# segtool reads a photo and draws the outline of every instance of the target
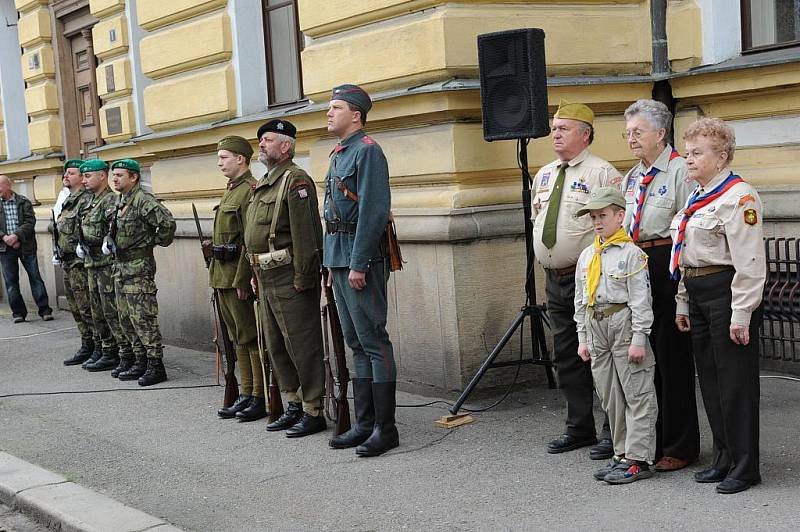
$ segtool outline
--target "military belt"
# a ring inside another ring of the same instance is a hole
[[[692,278],[701,277],[717,273],[735,270],[731,265],[713,265],[712,266],[696,267],[684,267],[680,270],[684,278]]]
[[[660,238],[662,239],[657,239],[639,242],[635,244],[641,249],[646,249],[670,245],[670,247],[673,243],[672,238]]]
[[[346,233],[355,233],[356,231],[357,223],[355,222],[331,221],[325,220],[326,232],[332,234],[339,232]]]
[[[617,303],[602,308],[594,307],[587,307],[587,313],[589,317],[597,321],[601,321],[606,318],[608,318],[614,314],[623,310],[628,307],[626,303]]]
[[[74,260],[78,258],[76,253],[69,253],[65,252],[61,254],[61,260],[65,262],[68,261]]]
[[[117,249],[115,252],[115,259],[120,262],[128,262],[140,258],[152,257],[154,256],[152,247],[144,247],[146,248],[124,249]]]

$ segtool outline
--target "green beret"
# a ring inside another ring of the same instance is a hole
[[[84,162],[84,160],[78,159],[70,159],[65,162],[63,167],[64,171],[71,168],[80,169],[81,166]]]
[[[106,171],[110,168],[106,161],[99,159],[90,159],[82,162],[82,163],[79,167],[79,171],[83,173],[95,171]]]
[[[253,155],[254,151],[250,143],[245,138],[238,136],[227,136],[220,140],[217,146],[217,150],[226,150],[234,153],[243,155],[249,158]]]
[[[114,162],[111,166],[111,170],[119,168],[127,170],[133,172],[139,173],[141,172],[139,163],[135,160],[131,159],[123,159]]]
[[[372,106],[372,102],[368,94],[361,88],[355,85],[350,84],[346,84],[334,88],[331,95],[331,100],[340,100],[345,101],[357,107],[364,114],[368,113]]]

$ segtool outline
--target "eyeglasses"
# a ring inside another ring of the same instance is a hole
[[[622,134],[622,138],[627,141],[631,136],[638,141],[644,134],[654,131],[652,130],[644,130],[634,129],[632,130],[626,130]]]

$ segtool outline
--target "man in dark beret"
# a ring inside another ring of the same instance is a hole
[[[315,183],[309,175],[294,163],[296,127],[286,120],[273,120],[259,127],[259,159],[269,170],[257,183],[247,214],[245,225],[245,243],[257,282],[267,350],[280,388],[287,396],[288,406],[283,416],[266,426],[268,431],[286,431],[286,437],[297,438],[325,430],[326,424],[322,409],[324,386],[323,346],[320,311],[320,258],[318,252],[322,238]]]
[[[324,211],[326,231],[324,243],[324,264],[329,270],[328,283],[333,283],[344,336],[352,351],[356,375],[353,381],[356,422],[351,430],[330,440],[330,446],[337,449],[355,447],[358,456],[377,456],[399,445],[399,437],[395,422],[396,367],[392,345],[386,330],[389,265],[386,254],[385,229],[389,218],[391,201],[387,160],[378,144],[362,130],[372,105],[370,96],[356,85],[342,85],[333,89],[327,115],[327,127],[339,140],[332,152],[326,180]]]
[[[241,394],[231,406],[218,410],[218,417],[225,419],[236,418],[242,421],[254,421],[267,416],[261,359],[259,354],[252,291],[250,285],[252,271],[244,251],[244,221],[256,181],[248,168],[254,150],[247,140],[239,136],[227,136],[219,141],[217,147],[217,167],[227,180],[226,187],[219,204],[215,207],[213,237],[209,243],[212,247],[213,256],[209,268],[209,283],[214,291],[219,309],[235,348],[240,377]]]

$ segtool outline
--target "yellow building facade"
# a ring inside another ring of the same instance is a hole
[[[482,134],[476,36],[487,32],[529,27],[545,29],[550,113],[561,98],[590,105],[596,113],[594,152],[624,172],[635,163],[622,137],[624,109],[637,99],[656,97],[674,107],[676,138],[696,118],[707,115],[726,119],[738,133],[735,169],[762,192],[769,236],[796,236],[800,227],[800,173],[796,169],[800,160],[800,20],[790,27],[775,1],[689,0],[459,0],[363,0],[355,3],[320,0],[0,0],[0,14],[17,23],[0,29],[0,172],[14,178],[18,190],[39,202],[40,264],[49,264],[46,221],[60,191],[60,169],[64,158],[96,156],[108,160],[131,157],[144,164],[143,182],[176,214],[179,238],[171,247],[157,250],[162,329],[168,343],[209,349],[206,275],[191,216],[191,203],[196,203],[208,234],[212,211],[226,182],[216,168],[216,143],[223,135],[242,135],[254,143],[257,126],[273,117],[285,117],[298,127],[297,161],[321,184],[334,141],[325,129],[325,109],[331,88],[342,83],[358,83],[374,96],[367,130],[381,144],[389,161],[394,211],[407,265],[392,278],[389,324],[402,381],[446,390],[461,389],[524,303],[525,256],[515,142],[484,142]],[[554,158],[547,138],[529,144],[531,172]],[[56,274],[46,265],[45,277],[54,292]],[[509,347],[509,358],[519,354],[519,344]]]

